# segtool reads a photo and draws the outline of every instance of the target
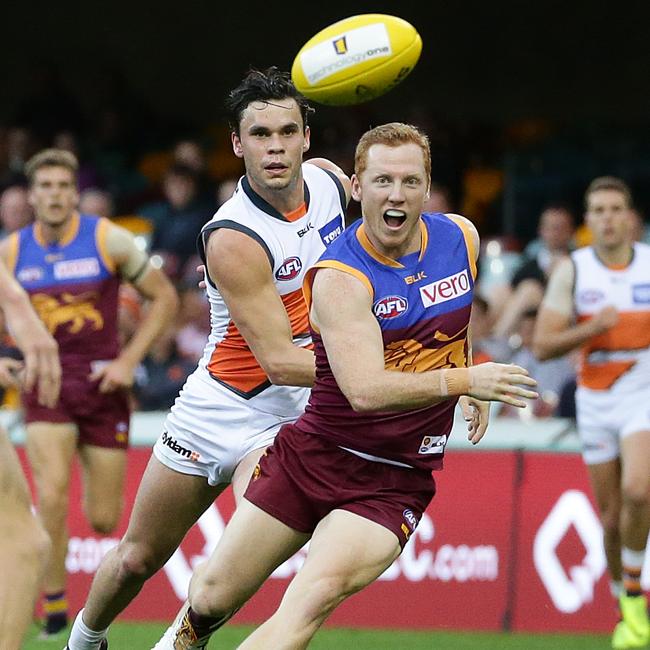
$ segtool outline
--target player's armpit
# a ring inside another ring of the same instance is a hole
[[[209,276],[218,288],[228,307],[233,322],[271,382],[278,385],[312,386],[315,378],[314,354],[308,349],[293,344],[294,335],[287,311],[274,283],[272,271],[267,254],[257,242],[247,235],[238,231],[222,228],[211,233],[206,244],[206,258]]]

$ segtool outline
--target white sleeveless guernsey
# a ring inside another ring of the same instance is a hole
[[[205,476],[210,484],[229,482],[238,463],[250,451],[270,444],[281,426],[296,419],[303,412],[310,388],[272,385],[231,318],[227,305],[213,281],[206,275],[207,292],[210,305],[211,331],[201,360],[181,391],[165,423],[165,431],[154,446],[155,456],[164,464],[179,472]],[[254,192],[245,176],[241,179],[234,194],[202,229],[199,239],[199,250],[205,262],[205,245],[211,232],[221,228],[239,230],[257,241],[267,255],[276,287],[290,320],[294,344],[305,347],[311,347],[307,308],[302,292],[303,279],[307,270],[343,231],[346,200],[343,187],[335,175],[307,162],[302,167],[305,190],[305,210],[287,218]]]

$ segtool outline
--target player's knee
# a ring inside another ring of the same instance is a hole
[[[648,493],[648,482],[641,480],[625,481],[622,486],[622,491],[623,503],[628,507],[641,510],[649,507],[650,503],[650,497]]]
[[[195,611],[201,615],[217,618],[222,618],[228,616],[239,607],[243,604],[244,599],[239,596],[236,589],[229,589],[224,585],[220,585],[200,577],[192,581],[189,592],[189,600],[190,604]]]
[[[150,547],[137,543],[121,541],[116,550],[118,569],[118,574],[121,581],[146,580],[164,564],[164,559],[159,558]]]
[[[347,597],[359,590],[362,586],[357,586],[347,576],[328,576],[312,581],[304,592],[296,594],[295,605],[305,624],[313,622],[320,624],[329,614],[335,608]]]
[[[94,531],[100,534],[106,535],[112,533],[115,529],[119,521],[119,514],[108,513],[106,512],[101,512],[99,513],[93,513],[88,516],[89,522]]]

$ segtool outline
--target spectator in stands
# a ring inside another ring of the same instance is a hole
[[[505,339],[492,335],[492,325],[487,301],[475,294],[473,301],[470,322],[473,364],[478,364],[491,361],[504,363],[508,361],[512,355],[512,351]]]
[[[114,207],[112,195],[107,191],[95,187],[91,187],[81,192],[79,202],[79,211],[84,214],[89,214],[102,217],[109,219],[114,216]]]
[[[429,197],[424,205],[424,212],[439,213],[448,213],[452,212],[450,193],[447,187],[438,183],[432,182],[429,192]]]
[[[545,361],[538,360],[532,350],[534,329],[537,315],[537,309],[529,309],[522,314],[517,327],[516,336],[519,340],[519,346],[513,353],[509,362],[514,365],[527,364],[524,366],[535,377],[538,383],[537,391],[540,397],[532,403],[533,414],[537,417],[547,417],[554,414],[566,385],[575,382],[575,367],[570,357],[563,356]],[[505,406],[499,414],[503,415],[507,414],[520,415],[516,411]]]
[[[201,357],[210,332],[209,304],[204,290],[199,288],[197,282],[198,276],[195,269],[196,262],[200,263],[200,257],[195,261],[192,257],[187,267],[191,267],[191,271],[187,271],[179,289],[179,295],[181,302],[178,320],[178,330],[176,336],[176,344],[179,355],[183,358],[195,364]]]
[[[33,221],[33,213],[28,200],[28,192],[26,187],[18,185],[14,185],[5,189],[0,196],[0,238],[18,230],[29,224]]]
[[[551,204],[541,213],[538,229],[538,241],[527,248],[527,253],[521,266],[515,274],[511,283],[511,293],[495,325],[494,331],[497,336],[507,336],[513,333],[518,327],[520,319],[525,312],[535,309],[540,305],[548,278],[556,264],[570,253],[575,228],[573,215],[567,207],[557,204]]]
[[[151,245],[153,251],[161,250],[174,255],[177,259],[180,268],[196,250],[196,238],[202,226],[212,215],[214,207],[201,199],[199,195],[199,179],[195,171],[185,165],[175,164],[168,169],[163,182],[165,201],[142,208],[139,213],[153,222],[154,230]]]
[[[139,409],[145,411],[159,410],[166,411],[173,405],[174,401],[189,375],[196,368],[196,362],[187,360],[179,356],[176,346],[175,339],[176,332],[175,328],[166,328],[159,336],[142,363],[136,378],[134,389],[135,396]]]

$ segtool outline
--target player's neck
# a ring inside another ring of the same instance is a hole
[[[595,245],[595,249],[598,257],[602,262],[608,266],[622,268],[628,266],[632,260],[634,251],[633,246],[626,242],[616,247],[607,247]]]
[[[276,210],[282,214],[286,214],[296,211],[305,201],[304,184],[302,174],[290,185],[283,188],[274,190],[257,184],[252,178],[248,177],[249,182],[252,189],[257,194]]]
[[[58,224],[49,224],[41,220],[37,220],[36,225],[38,238],[48,244],[60,243],[68,237],[73,226],[77,212],[72,212],[65,220]]]

